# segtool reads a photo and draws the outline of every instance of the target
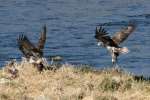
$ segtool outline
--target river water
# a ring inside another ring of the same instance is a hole
[[[86,64],[94,66],[98,68],[102,68],[107,66],[111,66],[111,58],[105,48],[98,47],[96,41],[94,37],[95,33],[95,27],[98,25],[104,24],[106,28],[111,35],[118,31],[123,27],[127,25],[130,20],[135,21],[137,25],[137,27],[133,34],[121,45],[126,46],[130,49],[129,53],[125,55],[121,55],[118,62],[120,66],[126,70],[139,75],[150,75],[150,4],[150,0],[1,0],[0,3],[0,65],[2,66],[11,59],[15,59],[20,60],[22,55],[18,48],[16,39],[19,34],[26,34],[33,43],[37,43],[41,27],[45,24],[47,25],[48,29],[46,45],[44,50],[44,54],[46,57],[55,55],[59,55],[64,57],[64,63],[79,64]]]

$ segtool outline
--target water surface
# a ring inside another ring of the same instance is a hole
[[[112,34],[118,31],[123,27],[127,25],[130,20],[134,20],[137,24],[137,28],[135,32],[121,46],[127,46],[130,50],[130,54],[119,56],[119,64],[125,69],[133,73],[138,74],[150,75],[150,52],[149,54],[150,46],[150,12],[150,1],[146,0],[84,0],[1,0],[0,3],[0,65],[3,66],[5,62],[13,58],[20,60],[22,55],[18,48],[16,40],[18,34],[26,34],[33,41],[31,42],[37,43],[37,39],[41,30],[42,25],[47,24],[48,30],[46,45],[44,51],[46,56],[56,55],[60,55],[64,57],[64,61],[73,64],[87,64],[101,68],[111,65],[111,58],[107,51],[103,48],[97,46],[96,41],[94,37],[95,32],[95,28],[97,25],[104,24],[109,33]]]

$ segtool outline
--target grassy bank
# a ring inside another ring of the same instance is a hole
[[[16,78],[10,78],[11,75],[7,71],[8,66],[4,67],[3,70],[0,70],[0,100],[150,100],[150,83],[147,81],[136,81],[133,76],[128,74],[128,73],[116,69],[94,70],[88,67],[84,67],[84,65],[80,68],[72,65],[66,64],[62,65],[59,69],[55,70],[45,70],[40,73],[37,70],[32,64],[26,63],[16,63],[15,65],[18,70],[18,73]]]

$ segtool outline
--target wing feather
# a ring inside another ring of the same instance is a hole
[[[97,27],[96,26],[95,37],[99,42],[100,40],[103,44],[111,46],[117,46],[113,41],[109,35],[108,37],[108,34],[106,30],[101,26],[99,28]]]
[[[134,24],[130,24],[125,28],[121,30],[121,31],[116,33],[112,38],[113,41],[118,45],[123,42],[123,41],[127,39],[128,36],[132,33],[133,33],[133,32],[135,29],[135,25]]]
[[[46,41],[46,34],[47,28],[46,30],[46,25],[44,25],[43,28],[43,32],[41,32],[38,44],[38,47],[36,47],[40,50],[44,48],[44,45]]]
[[[18,44],[19,48],[26,57],[32,56],[32,52],[35,48],[36,49],[34,45],[30,42],[26,36],[22,34],[23,35],[19,35],[19,37],[17,39]]]

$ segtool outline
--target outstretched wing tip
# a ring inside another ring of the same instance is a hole
[[[38,49],[43,49],[44,48],[45,40],[46,42],[46,37],[47,27],[45,23],[43,26],[43,31],[41,32],[38,44]]]
[[[132,34],[136,27],[136,23],[134,22],[132,22],[130,21],[127,26],[127,27],[123,29],[115,34],[114,35],[112,38],[115,43],[118,44],[119,44],[126,40],[130,34]]]
[[[17,41],[21,41],[25,39],[27,37],[23,34],[19,34],[17,37]]]
[[[101,40],[102,38],[105,39],[103,38],[107,39],[105,38],[109,39],[108,38],[110,39],[110,36],[109,38],[107,31],[106,32],[105,27],[104,29],[102,25],[100,25],[96,27],[95,36],[96,39]]]
[[[43,26],[43,30],[46,31],[47,27],[47,25],[45,23]]]
[[[128,25],[129,27],[133,27],[135,29],[137,27],[137,23],[134,21],[129,21]]]

